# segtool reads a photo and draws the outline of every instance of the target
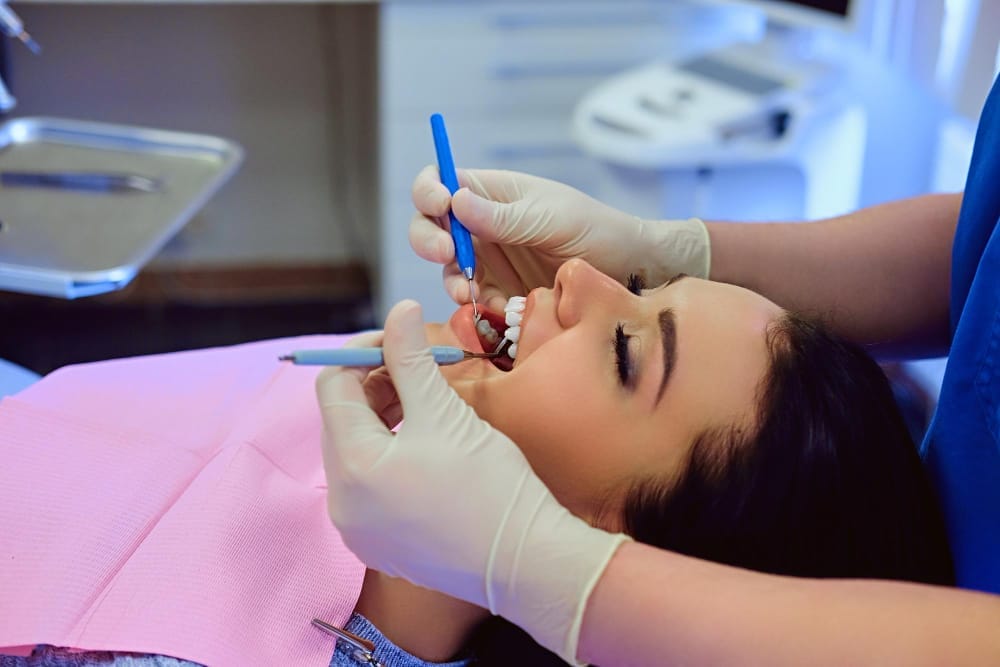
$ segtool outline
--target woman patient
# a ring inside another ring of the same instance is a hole
[[[539,476],[568,509],[591,523],[653,545],[717,561],[779,574],[825,577],[880,577],[944,584],[952,582],[950,553],[935,498],[883,373],[864,352],[829,335],[820,325],[787,312],[744,288],[681,276],[648,290],[635,276],[624,285],[576,259],[561,267],[552,288],[532,290],[523,306],[514,301],[509,321],[519,326],[515,362],[472,361],[441,369],[453,387],[485,419],[516,441]],[[484,610],[369,570],[348,628],[376,641],[376,655],[386,667],[466,659],[503,664],[539,664],[545,653]],[[428,325],[428,340],[474,350],[493,345],[475,330],[470,306],[463,306],[444,324]],[[57,664],[58,651],[43,649],[33,658],[0,660],[3,665]],[[114,655],[76,654],[92,663],[118,660]],[[338,654],[332,664],[356,664],[350,653]],[[486,318],[501,331],[503,316],[494,312]]]

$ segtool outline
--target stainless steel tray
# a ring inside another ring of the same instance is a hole
[[[112,291],[125,286],[166,241],[179,231],[236,170],[242,161],[243,149],[233,142],[212,136],[91,122],[38,117],[14,119],[0,125],[0,171],[47,172],[106,172],[135,174],[155,179],[161,184],[155,192],[93,192],[45,187],[0,187],[0,289],[62,297],[69,299]]]

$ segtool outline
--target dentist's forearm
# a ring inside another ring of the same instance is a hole
[[[947,352],[951,250],[961,199],[961,194],[923,196],[870,207],[842,217],[810,223],[707,223],[711,242],[711,279],[745,286],[764,295],[786,308],[824,317],[840,335],[875,348],[874,352],[886,356],[933,356]]]
[[[698,560],[635,543],[625,543],[615,554],[591,595],[584,615],[577,657],[584,662],[609,666],[678,664],[693,665],[1000,665],[1000,597],[940,587],[870,580],[816,580],[766,575]]]

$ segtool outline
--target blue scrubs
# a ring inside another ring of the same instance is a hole
[[[995,81],[982,113],[953,246],[950,306],[952,342],[938,407],[923,445],[923,452],[943,502],[960,586],[1000,594],[1000,85]]]

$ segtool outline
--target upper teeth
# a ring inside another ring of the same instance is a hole
[[[505,322],[508,326],[503,338],[507,341],[506,352],[511,359],[516,358],[521,328],[521,323],[526,303],[526,297],[520,296],[515,296],[510,298],[505,306]],[[497,343],[500,338],[499,332],[484,318],[476,320],[476,329],[483,339],[492,344]]]
[[[512,359],[516,358],[521,328],[521,323],[526,304],[526,297],[520,296],[514,296],[509,298],[508,302],[505,306],[505,322],[508,326],[503,337],[511,342],[507,347],[507,353]]]

